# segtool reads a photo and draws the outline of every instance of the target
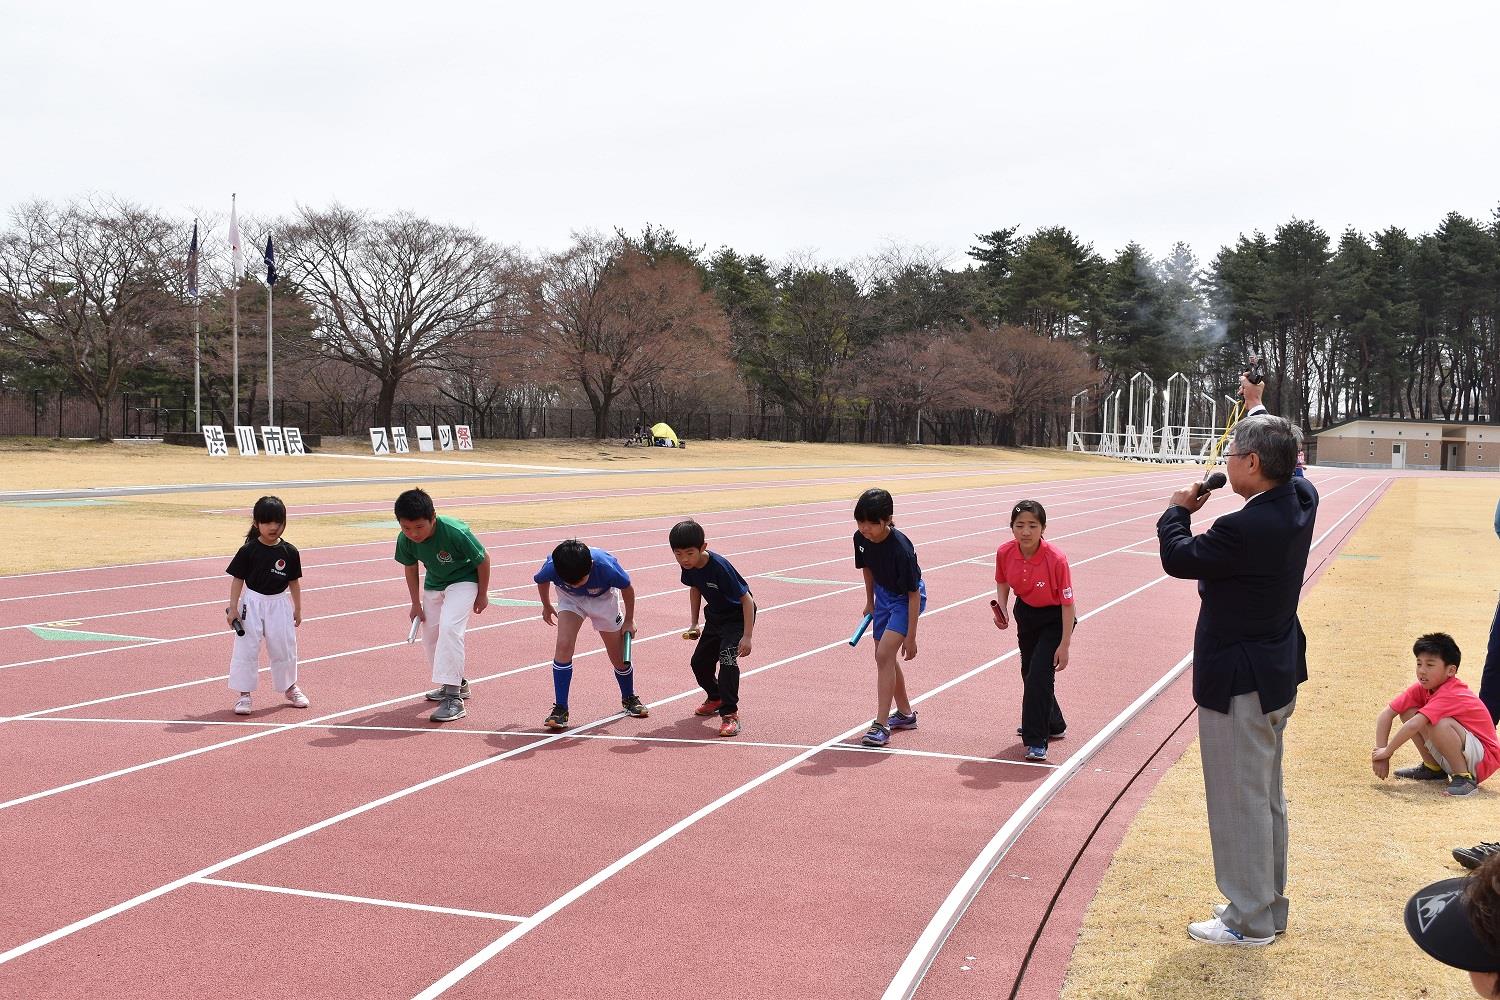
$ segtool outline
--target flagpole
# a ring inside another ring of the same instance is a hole
[[[267,382],[268,420],[271,424],[275,425],[274,396],[273,326],[272,320],[273,290],[274,285],[268,282],[267,287],[266,344],[267,356]]]
[[[232,334],[233,350],[232,401],[233,423],[238,428],[240,419],[239,402],[239,369],[237,293],[239,273],[239,237],[235,204],[236,195],[232,193],[232,217],[231,221],[233,246],[231,299],[232,307]]]

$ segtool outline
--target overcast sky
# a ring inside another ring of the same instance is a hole
[[[176,214],[227,213],[231,190],[245,213],[267,217],[333,201],[382,213],[405,208],[531,250],[563,247],[574,229],[667,225],[690,241],[779,257],[800,251],[843,260],[904,243],[932,247],[960,267],[974,232],[1064,224],[1109,255],[1134,238],[1158,256],[1182,239],[1205,261],[1239,234],[1307,217],[1337,236],[1345,226],[1430,231],[1450,209],[1487,221],[1500,200],[1499,4],[1485,3],[1289,2],[917,2],[605,3],[552,0],[522,4],[483,2],[93,2],[0,0],[0,207],[101,191]]]

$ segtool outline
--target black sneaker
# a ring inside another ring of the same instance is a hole
[[[426,700],[436,702],[441,702],[450,696],[444,693],[444,686],[440,686],[426,693]],[[458,696],[462,699],[468,699],[471,695],[469,682],[465,678],[461,683]]]
[[[1427,767],[1424,762],[1413,766],[1399,769],[1394,772],[1395,777],[1416,780],[1447,780],[1448,776],[1442,769],[1434,770]]]
[[[1494,842],[1481,842],[1473,847],[1453,849],[1451,853],[1455,860],[1467,869],[1475,869],[1491,855],[1500,854],[1500,843]]]
[[[466,709],[462,698],[457,695],[450,695],[445,697],[442,703],[430,716],[431,721],[438,723],[449,722],[464,718],[466,714]]]
[[[637,695],[631,695],[630,697],[622,700],[622,706],[625,712],[631,716],[637,718],[645,718],[649,717],[649,709],[645,706]]]
[[[565,706],[555,703],[551,711],[543,723],[544,728],[553,731],[561,731],[568,728],[569,712]]]

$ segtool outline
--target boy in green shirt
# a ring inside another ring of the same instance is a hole
[[[422,621],[425,651],[432,670],[432,681],[440,686],[427,694],[428,700],[440,702],[430,719],[439,723],[462,719],[466,713],[464,702],[470,695],[469,684],[463,676],[465,656],[464,638],[470,613],[480,614],[488,604],[490,563],[486,550],[464,522],[436,515],[431,497],[419,488],[404,491],[395,502],[395,514],[402,532],[396,543],[394,559],[403,565],[411,600],[410,619]],[[425,583],[419,592],[417,562],[426,566]]]

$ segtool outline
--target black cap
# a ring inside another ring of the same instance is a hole
[[[1434,883],[1418,891],[1408,902],[1405,909],[1405,925],[1410,935],[1422,950],[1439,961],[1461,970],[1475,972],[1500,972],[1500,953],[1483,943],[1476,934],[1470,920],[1465,891],[1468,878],[1453,878]]]

